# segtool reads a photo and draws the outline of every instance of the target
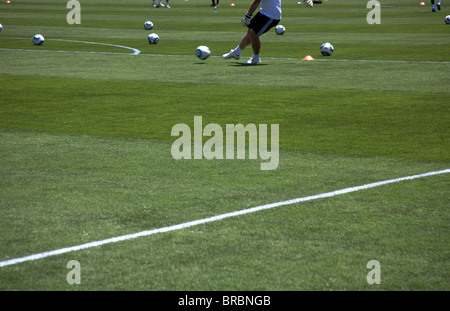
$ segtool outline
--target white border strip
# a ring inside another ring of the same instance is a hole
[[[139,54],[142,52],[136,49],[122,46],[113,45],[113,46],[127,48],[135,50],[135,53],[131,54],[130,53],[112,52],[81,51],[53,50],[20,49],[0,48],[0,51],[10,51],[33,52],[45,52],[66,53],[83,54],[81,53],[92,54],[117,55],[135,55],[151,57],[177,57],[196,58],[195,55],[171,54]],[[328,62],[345,62],[368,63],[383,63],[406,64],[450,64],[450,61],[417,61],[387,60],[357,60],[335,59],[316,59],[313,61]],[[268,57],[264,57],[264,59],[276,60],[289,61],[304,61],[300,58],[284,58]],[[222,58],[222,56],[210,56],[210,58]],[[105,43],[100,45],[106,45]]]
[[[103,245],[150,235],[178,230],[206,223],[217,221],[228,218],[251,213],[276,207],[329,197],[358,191],[392,183],[426,177],[429,176],[450,173],[450,169],[443,170],[431,172],[422,174],[387,180],[363,185],[305,197],[264,205],[219,215],[211,217],[162,228],[154,229],[126,235],[111,238],[70,247],[55,250],[36,254],[24,257],[8,260],[0,262],[0,267],[3,267],[29,261],[33,261],[39,259],[85,249]]]
[[[141,54],[140,50],[130,47],[119,45],[105,43],[95,42],[81,41],[62,39],[47,39],[54,41],[71,42],[88,44],[109,46],[122,48],[132,50],[134,53],[106,52],[84,51],[49,50],[21,49],[0,48],[0,51],[11,51],[34,52],[38,51],[41,52],[69,53],[83,53],[94,54],[117,55],[137,55],[155,57],[195,57],[195,55],[174,55],[166,54],[168,55],[160,54]],[[418,61],[410,60],[412,61],[394,60],[354,60],[338,59],[334,59],[328,58],[330,59],[314,59],[318,61],[341,62],[349,62],[372,63],[399,63],[434,64],[450,64],[450,61]],[[287,60],[291,61],[302,60],[295,58],[284,58],[270,57],[266,57],[263,59],[282,60]],[[0,37],[0,39],[14,39],[27,40],[30,38],[6,37]],[[222,56],[209,56],[212,58],[222,58]]]
[[[413,61],[393,60],[355,60],[335,59],[314,59],[319,61],[340,62],[352,62],[373,63],[406,63],[425,64],[450,64],[450,61]]]
[[[122,48],[132,50],[133,52],[134,53],[130,55],[137,55],[141,53],[141,51],[137,49],[134,48],[121,45],[110,44],[106,43],[93,42],[83,41],[70,40],[60,39],[50,39],[48,40],[67,42],[71,42],[88,44],[99,45],[109,46]]]
[[[30,52],[43,52],[52,53],[50,52],[57,53],[63,53],[84,54],[96,54],[115,55],[137,55],[139,54],[135,54],[116,52],[105,52],[85,51],[76,51],[56,50],[42,50],[22,49],[18,49],[0,48],[0,51],[9,51]]]
[[[134,55],[138,55],[142,52],[139,50],[134,48],[121,45],[110,44],[106,43],[94,42],[82,41],[63,39],[46,39],[49,41],[56,41],[67,42],[82,43],[86,44],[99,45],[115,47],[131,50],[134,52],[132,54],[126,53],[122,53],[100,52],[93,52],[87,51],[86,53],[112,54],[119,54]],[[20,51],[31,51],[62,52],[83,53],[82,51],[73,51],[51,50],[42,50],[20,49],[16,49],[2,48],[0,50],[13,51],[15,50]],[[28,38],[6,37],[0,37],[0,39],[11,39],[24,40],[28,40]]]
[[[44,52],[67,53],[71,53],[78,54],[82,53],[91,54],[118,55],[135,55],[151,57],[177,57],[196,58],[195,55],[171,54],[139,54],[142,52],[136,49],[122,46],[113,45],[113,46],[127,48],[135,50],[135,53],[131,54],[130,53],[112,52],[81,51],[54,50],[16,49],[4,48],[0,48],[0,51],[10,51],[33,52]],[[450,61],[418,61],[388,60],[357,60],[335,59],[314,59],[314,61],[327,62],[345,62],[368,63],[383,63],[406,64],[450,64]],[[264,57],[264,59],[276,60],[289,61],[304,61],[300,58],[284,58],[268,57]],[[222,56],[210,56],[210,58],[222,58]],[[100,45],[106,45],[105,43]]]

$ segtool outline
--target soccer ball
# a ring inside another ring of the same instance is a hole
[[[43,44],[45,40],[43,36],[41,34],[37,34],[33,36],[32,41],[35,45],[41,45]]]
[[[148,36],[148,40],[150,44],[157,44],[159,41],[159,36],[155,33],[153,33]]]
[[[3,28],[2,24],[1,23],[0,26],[0,32]]]
[[[203,60],[207,59],[210,55],[210,49],[206,46],[198,46],[196,50],[196,55],[199,59]]]
[[[334,48],[332,44],[327,42],[323,44],[322,44],[320,48],[320,51],[323,56],[331,56],[334,51]]]
[[[445,22],[446,24],[450,24],[450,15],[447,15],[445,18]]]
[[[283,35],[285,32],[285,27],[282,25],[277,25],[275,29],[276,34],[279,35]]]
[[[146,21],[144,24],[144,28],[147,30],[149,30],[153,29],[153,23],[150,21]]]

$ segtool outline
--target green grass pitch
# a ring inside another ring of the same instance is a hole
[[[381,0],[381,24],[369,25],[365,19],[369,11],[364,0],[328,0],[310,9],[293,1],[282,0],[285,34],[279,37],[273,30],[262,36],[261,66],[241,65],[252,54],[250,47],[243,51],[242,60],[223,60],[221,55],[236,47],[247,30],[239,24],[249,5],[248,0],[222,1],[215,14],[209,0],[171,0],[171,9],[153,8],[150,0],[81,0],[81,24],[67,24],[67,0],[14,0],[0,3],[0,145],[0,262],[113,237],[179,224],[257,206],[400,177],[450,168],[450,26],[443,22],[450,9],[444,2],[441,11],[431,12],[430,4],[419,6],[419,1]],[[333,197],[289,205],[182,229],[0,267],[0,290],[247,290],[292,291],[315,290],[450,290],[450,249],[449,174],[444,174],[381,186]],[[184,123],[192,127],[195,116],[202,116],[204,124],[279,124],[279,167],[269,171],[260,170],[260,160],[174,160],[171,154],[173,125]],[[81,284],[67,284],[68,260],[77,260],[81,267]],[[367,262],[377,259],[381,269],[381,284],[369,285]],[[195,48],[204,44],[213,51],[205,62],[195,57]],[[336,49],[331,57],[320,56],[319,46],[330,41]],[[47,39],[42,46],[34,46],[30,38],[39,32]],[[159,44],[150,45],[146,39],[152,31],[160,36]],[[156,25],[150,32],[144,29],[146,19]],[[315,61],[301,60],[309,54]]]

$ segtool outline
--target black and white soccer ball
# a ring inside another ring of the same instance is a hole
[[[33,44],[38,45],[42,45],[44,43],[45,39],[41,34],[37,34],[33,36],[32,40]]]
[[[149,30],[153,29],[154,26],[152,22],[150,21],[146,21],[144,24],[144,28],[147,30]]]
[[[334,50],[334,48],[332,44],[328,42],[324,43],[323,43],[320,48],[320,51],[323,56],[331,56],[333,54]]]
[[[447,15],[445,18],[445,22],[446,24],[450,24],[450,15]]]
[[[159,36],[155,33],[153,33],[148,36],[148,40],[150,44],[157,44],[159,41]]]
[[[196,50],[196,55],[199,59],[203,60],[207,59],[210,56],[211,52],[209,48],[210,47],[204,46],[198,46]]]
[[[285,27],[282,25],[278,25],[275,27],[275,31],[277,35],[283,35],[285,32]]]

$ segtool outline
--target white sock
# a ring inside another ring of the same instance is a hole
[[[253,54],[253,59],[260,59],[260,54]]]
[[[242,51],[242,50],[238,45],[234,51],[234,53],[235,51],[237,55],[240,55]]]

